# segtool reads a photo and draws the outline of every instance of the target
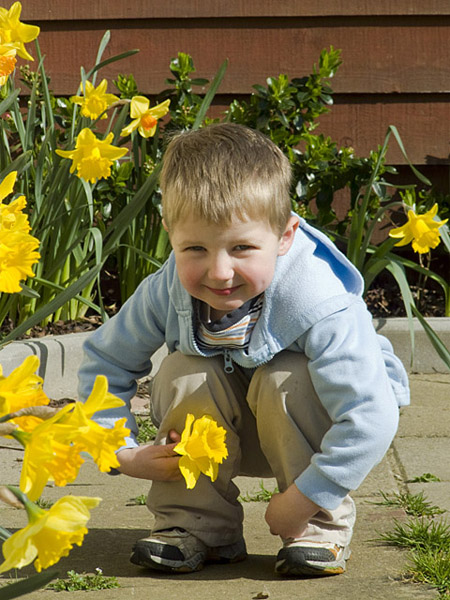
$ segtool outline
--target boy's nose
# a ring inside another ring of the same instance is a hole
[[[209,267],[208,275],[211,280],[222,281],[227,281],[233,278],[233,272],[231,260],[225,256],[218,256],[211,260]]]

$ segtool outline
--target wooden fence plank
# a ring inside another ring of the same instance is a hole
[[[74,2],[57,2],[53,0],[34,0],[30,2],[23,2],[23,11],[22,15],[24,20],[89,20],[149,18],[198,18],[215,17],[219,18],[234,17],[326,16],[383,15],[437,15],[450,14],[450,3],[446,0],[426,0],[421,2],[408,0],[338,0],[328,0],[321,2],[314,0],[198,0],[194,1],[178,0],[134,0],[130,1],[116,0],[78,0]],[[13,2],[6,2],[4,6],[8,8]]]
[[[320,23],[298,22],[294,19],[278,20],[276,24],[264,19],[250,27],[229,19],[227,27],[219,27],[216,21],[196,23],[189,27],[182,27],[179,21],[132,21],[125,30],[121,21],[111,21],[111,42],[104,56],[118,54],[132,48],[140,48],[140,54],[121,63],[108,66],[103,72],[107,78],[116,77],[117,71],[134,73],[143,93],[154,94],[160,90],[167,75],[169,62],[180,50],[192,55],[199,74],[211,79],[225,57],[229,59],[229,67],[221,89],[225,93],[249,93],[252,84],[265,82],[266,77],[285,73],[292,77],[309,74],[322,49],[331,45],[342,50],[343,64],[333,82],[334,91],[344,93],[409,93],[450,92],[450,61],[443,59],[448,56],[450,23],[450,17],[448,21],[420,26],[415,20],[410,28],[399,24],[387,24],[376,19],[371,26],[347,27],[344,19],[334,23],[329,20]],[[93,22],[73,22],[71,32],[62,24],[44,25],[39,39],[42,50],[46,55],[46,69],[52,77],[55,91],[61,94],[71,93],[78,84],[80,66],[92,66],[98,44],[104,32],[104,23]],[[268,53],[267,48],[277,49]]]
[[[448,59],[450,32],[450,2],[446,0],[377,0],[329,0],[319,3],[315,0],[197,0],[190,2],[179,0],[134,0],[128,3],[121,0],[78,0],[74,2],[56,2],[52,0],[23,1],[22,20],[41,25],[40,46],[46,56],[45,65],[55,95],[70,95],[75,93],[79,85],[81,65],[88,70],[93,64],[98,45],[106,29],[111,30],[111,40],[103,58],[140,48],[140,54],[104,68],[99,75],[111,81],[120,73],[135,75],[140,92],[153,96],[166,87],[165,78],[170,77],[169,62],[180,51],[192,54],[199,77],[212,78],[225,58],[229,58],[229,68],[220,88],[219,103],[250,92],[254,83],[264,84],[267,77],[285,73],[291,77],[308,75],[318,60],[321,50],[331,45],[342,50],[343,64],[331,84],[335,92],[336,103],[330,114],[321,118],[321,130],[341,145],[353,145],[358,155],[365,155],[383,141],[387,126],[392,123],[398,127],[411,159],[416,164],[448,164],[450,133],[450,63]],[[390,161],[403,165],[404,159],[393,143],[390,153]]]
[[[361,96],[357,98],[337,95],[329,113],[323,115],[318,119],[319,125],[314,133],[321,134],[332,139],[339,147],[353,147],[357,156],[368,156],[370,152],[383,144],[389,125],[396,126],[403,142],[409,159],[415,165],[450,166],[449,156],[450,130],[449,103],[435,94],[426,101],[419,96],[399,96],[395,102],[384,102],[382,97]],[[392,135],[387,156],[389,163],[400,165],[407,163]],[[212,117],[222,117],[234,96],[218,96],[211,112]]]

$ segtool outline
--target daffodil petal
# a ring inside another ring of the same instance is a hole
[[[17,175],[17,171],[13,171],[5,177],[0,185],[0,201],[7,197],[8,195],[12,193],[16,181]]]
[[[130,115],[132,119],[141,118],[144,113],[149,109],[149,103],[150,105],[149,99],[143,96],[134,96],[131,101],[130,110]]]
[[[185,480],[187,489],[193,489],[197,482],[201,472],[196,462],[191,460],[188,456],[181,456],[179,463],[179,468],[183,477]]]

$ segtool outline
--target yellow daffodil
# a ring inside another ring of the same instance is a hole
[[[20,2],[15,2],[8,10],[0,6],[0,29],[3,42],[17,43],[18,47],[17,51],[20,57],[29,60],[33,60],[33,58],[26,50],[24,44],[32,41],[38,37],[40,30],[38,26],[25,24],[20,21],[22,6]]]
[[[3,204],[3,200],[12,193],[18,172],[13,171],[4,178],[0,185],[0,292],[13,293],[21,291],[20,281],[34,276],[32,266],[41,258],[37,250],[40,241],[29,234],[30,228],[28,218],[22,211],[26,205],[25,197],[21,196],[8,204]]]
[[[97,506],[102,499],[98,498],[67,496],[58,500],[49,510],[43,510],[28,500],[25,504],[29,522],[27,526],[14,533],[3,542],[2,550],[5,560],[0,566],[0,574],[15,567],[19,569],[34,561],[35,568],[38,572],[56,563],[63,557],[68,555],[74,544],[81,546],[84,537],[88,532],[86,525],[90,518],[90,510]]]
[[[0,204],[0,227],[4,228],[11,232],[19,231],[23,233],[27,233],[31,230],[27,215],[22,213],[23,210],[26,206],[26,201],[25,196],[21,196],[12,201],[7,205]]]
[[[146,138],[154,136],[156,129],[158,119],[159,119],[166,115],[169,109],[170,100],[169,99],[151,108],[149,100],[145,97],[141,96],[136,96],[131,99],[130,115],[133,120],[129,125],[122,129],[120,136],[129,136],[134,130],[138,129],[140,135]]]
[[[187,414],[186,418],[185,427],[182,433],[181,440],[177,445],[174,450],[183,457],[179,460],[179,468],[185,480],[188,489],[194,488],[201,473],[205,474],[213,481],[217,480],[218,472],[218,465],[222,463],[227,457],[228,453],[225,442],[226,434],[226,430],[218,425],[210,416],[205,415],[196,420],[193,414]]]
[[[18,232],[9,232],[0,228],[0,292],[11,293],[21,292],[22,288],[19,282],[29,277],[34,277],[32,266],[39,261],[40,255],[37,251],[39,244],[39,240],[31,235]]]
[[[74,481],[84,460],[80,455],[81,447],[71,443],[75,433],[72,426],[62,424],[63,416],[73,408],[71,404],[64,407],[55,415],[47,420],[43,420],[30,432],[15,430],[12,434],[25,448],[19,488],[33,501],[39,498],[47,482],[52,479],[57,486],[63,486]]]
[[[33,406],[41,406],[49,404],[49,399],[42,389],[43,383],[43,379],[34,373],[39,367],[39,358],[33,355],[26,358],[20,366],[15,369],[7,376],[3,376],[2,368],[0,364],[0,417],[17,411],[23,408]],[[41,421],[35,417],[21,417],[12,421],[21,427],[25,431],[30,431]]]
[[[72,441],[79,447],[91,455],[101,472],[107,472],[112,468],[117,468],[119,464],[116,455],[116,450],[125,444],[124,438],[129,434],[130,430],[124,427],[127,418],[119,419],[111,429],[104,428],[89,418],[98,411],[125,405],[123,401],[108,392],[108,384],[105,376],[97,376],[91,393],[86,403],[76,402],[73,411],[69,413],[60,421],[64,424],[72,426],[74,430]]]
[[[437,247],[440,242],[440,235],[439,228],[446,223],[448,219],[441,221],[433,218],[437,216],[438,204],[435,204],[429,211],[423,214],[417,214],[411,209],[407,212],[408,221],[403,226],[393,229],[389,232],[389,236],[393,238],[400,238],[400,241],[394,246],[403,246],[412,242],[412,246],[415,251],[421,254],[426,253],[432,248]]]
[[[81,105],[81,114],[86,117],[95,120],[115,102],[119,101],[118,97],[112,94],[106,93],[107,87],[107,80],[104,78],[97,88],[89,81],[85,81],[85,87],[84,96],[72,96],[71,98],[72,102]],[[107,118],[106,112],[101,118],[103,119]]]
[[[113,408],[117,408],[125,404],[123,400],[108,392],[108,382],[106,377],[102,375],[98,375],[95,380],[94,385],[90,394],[86,401],[83,404],[83,411],[88,418],[92,417],[97,412]]]
[[[77,402],[73,412],[71,413],[66,422],[70,424],[74,429],[73,441],[81,450],[90,454],[101,472],[108,472],[111,468],[115,468],[119,467],[119,462],[116,455],[116,450],[125,444],[124,438],[128,435],[130,430],[124,427],[126,421],[126,417],[117,421],[112,429],[105,428],[101,426],[87,417],[83,410],[83,403]]]
[[[77,176],[94,184],[97,179],[110,177],[111,167],[114,161],[124,156],[127,152],[127,148],[119,148],[111,144],[113,137],[113,133],[109,133],[104,140],[99,140],[89,128],[84,128],[77,137],[75,149],[70,151],[56,150],[56,153],[64,158],[72,159],[72,164],[70,170],[71,173],[77,171]]]
[[[10,231],[21,231],[27,234],[30,230],[30,225],[28,221],[28,217],[22,213],[27,204],[25,196],[21,196],[8,204],[3,204],[3,200],[13,192],[17,177],[17,171],[11,171],[0,184],[0,227],[3,229],[7,229]]]
[[[12,201],[8,204],[4,204],[3,201],[6,197],[12,193],[17,177],[17,171],[13,171],[6,176],[0,185],[0,229],[5,229],[10,232],[15,231],[19,231],[23,233],[27,233],[30,231],[30,227],[27,215],[22,213],[22,212],[26,206],[26,201],[25,196],[21,196]]]
[[[12,171],[4,178],[0,185],[0,201],[3,201],[6,197],[12,193],[16,181],[17,175],[17,171]]]
[[[78,402],[67,405],[51,418],[42,421],[29,432],[16,430],[11,434],[25,446],[25,451],[19,488],[32,500],[39,498],[47,482],[52,479],[57,486],[63,486],[75,480],[84,461],[79,453],[86,452],[92,456],[100,471],[106,472],[119,466],[116,454],[117,449],[124,445],[124,439],[129,433],[129,429],[124,427],[127,418],[119,419],[112,429],[105,428],[88,418],[96,411],[118,406],[122,406],[125,402],[107,392],[107,379],[103,376],[98,376],[91,394],[86,403]]]
[[[19,48],[19,44],[15,43],[2,43],[2,33],[0,28],[0,85],[4,85],[6,82],[10,74],[14,71],[17,60],[16,59],[16,54]]]

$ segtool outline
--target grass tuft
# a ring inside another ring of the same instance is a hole
[[[429,584],[438,590],[442,598],[450,598],[450,550],[440,549],[422,549],[411,552],[409,573],[414,581]]]
[[[241,495],[238,499],[242,502],[269,502],[273,494],[280,492],[277,486],[271,491],[265,488],[263,481],[261,479],[260,484],[260,489],[258,492],[251,494],[247,493],[245,496]]]
[[[58,579],[47,586],[47,588],[57,591],[94,591],[106,589],[111,589],[120,587],[116,577],[110,577],[104,576],[100,568],[96,568],[96,574],[84,573],[80,574],[72,570],[67,572],[67,579]]]
[[[147,496],[146,494],[142,494],[138,496],[130,499],[130,504],[133,505],[146,505],[147,501]]]
[[[149,417],[144,418],[136,415],[136,422],[138,426],[138,431],[137,440],[139,444],[144,444],[154,440],[156,436],[157,432],[157,427],[154,425]]]
[[[433,516],[442,514],[446,511],[435,505],[433,505],[427,501],[423,492],[416,494],[412,494],[408,492],[397,493],[392,496],[380,491],[383,500],[375,504],[391,507],[398,507],[403,509],[407,514],[419,517],[422,516]]]
[[[394,519],[394,528],[389,532],[381,534],[380,539],[390,545],[417,550],[437,550],[450,551],[450,526],[444,521],[436,521],[423,518],[411,517],[404,524]]]
[[[406,483],[423,483],[436,482],[440,482],[441,480],[440,478],[430,473],[425,473],[420,476],[418,476],[410,480],[407,480]]]

